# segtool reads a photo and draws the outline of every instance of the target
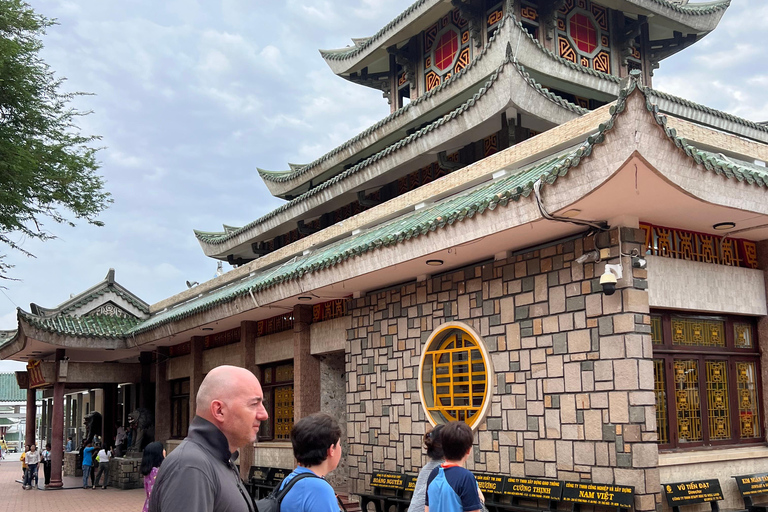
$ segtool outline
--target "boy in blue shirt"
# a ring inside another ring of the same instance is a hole
[[[425,503],[425,512],[473,512],[481,510],[482,506],[478,485],[473,474],[463,467],[464,464],[472,452],[474,437],[472,430],[465,422],[451,422],[442,429],[440,436],[445,458],[445,462],[433,470],[428,479]]]
[[[340,461],[342,451],[340,442],[341,430],[338,424],[329,414],[317,413],[301,419],[294,426],[291,432],[291,439],[294,455],[300,465],[282,481],[280,490],[295,477],[308,472],[309,476],[297,481],[284,497],[281,504],[281,510],[295,512],[338,512],[339,508],[333,487],[323,477],[335,469]]]

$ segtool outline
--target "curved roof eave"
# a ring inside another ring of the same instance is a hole
[[[360,67],[374,53],[378,51],[386,51],[385,46],[398,43],[404,36],[399,37],[406,29],[418,19],[434,8],[452,9],[451,3],[446,4],[443,0],[418,0],[405,10],[371,37],[365,38],[353,39],[354,46],[336,49],[319,50],[320,54],[335,74],[339,75],[352,72],[356,67]]]
[[[718,0],[707,2],[688,3],[683,5],[666,0],[625,0],[629,3],[656,15],[669,19],[674,22],[689,28],[699,33],[708,33],[715,29],[726,10],[730,6],[731,0]]]
[[[281,198],[305,185],[308,181],[316,179],[326,172],[350,159],[350,155],[356,155],[399,130],[407,127],[435,109],[463,92],[489,75],[505,59],[510,47],[517,47],[517,62],[530,70],[582,85],[615,97],[618,93],[618,78],[611,75],[577,65],[559,57],[531,38],[512,14],[504,17],[496,33],[466,68],[447,81],[416,99],[306,166],[292,166],[289,172],[259,172],[271,194]]]
[[[343,183],[346,179],[385,158],[393,158],[399,151],[419,139],[434,132],[439,137],[444,127],[452,126],[464,113],[473,109],[478,102],[488,97],[488,91],[493,89],[494,109],[504,109],[511,104],[518,105],[522,104],[535,105],[531,110],[535,115],[555,124],[561,124],[584,114],[587,110],[569,103],[543,88],[530,77],[521,65],[513,63],[509,55],[502,65],[498,67],[487,83],[471,98],[460,107],[429,125],[388,147],[353,167],[296,198],[270,213],[243,227],[239,232],[211,234],[195,233],[206,255],[223,259],[236,247],[250,242],[263,233],[293,219],[297,219],[300,215],[317,205],[308,205],[307,200],[333,186],[334,190],[332,196],[337,196],[358,186],[358,183]],[[447,142],[459,135],[447,134],[429,145],[434,147]],[[499,87],[496,83],[500,76],[510,81]],[[473,121],[472,127],[487,119],[487,117]],[[402,165],[403,162],[396,162],[388,166]],[[327,199],[321,197],[319,205]]]
[[[339,75],[351,73],[365,62],[377,50],[381,51],[383,45],[391,45],[393,40],[411,24],[430,9],[440,4],[440,0],[418,0],[383,28],[371,37],[354,40],[355,45],[343,48],[318,51],[335,74]],[[710,32],[716,27],[725,11],[730,4],[730,0],[717,0],[710,2],[681,5],[667,0],[625,0],[629,3],[656,15],[668,18],[699,33]]]
[[[632,78],[626,88],[622,90],[616,103],[610,107],[610,118],[600,124],[599,129],[576,148],[554,157],[547,157],[521,168],[514,174],[484,183],[423,208],[377,225],[358,235],[334,242],[308,255],[300,256],[281,265],[263,270],[258,274],[230,283],[207,294],[190,300],[168,310],[136,327],[130,334],[137,335],[148,332],[160,326],[212,310],[220,305],[294,281],[307,275],[337,266],[349,260],[381,248],[392,246],[420,237],[496,208],[511,205],[530,195],[535,181],[540,178],[544,184],[552,185],[591,155],[595,147],[606,142],[606,133],[615,129],[619,118],[627,109],[632,94],[639,95],[650,118],[649,126],[661,129],[672,152],[677,148],[690,159],[693,168],[701,166],[703,172],[713,173],[726,179],[728,183],[752,186],[768,191],[768,171],[737,164],[716,154],[696,149],[666,126],[666,118],[651,101],[648,91]],[[625,133],[616,140],[624,140],[628,137],[640,144],[647,143],[628,134],[638,129],[634,117],[628,119],[626,126],[619,128]],[[603,181],[595,180],[589,186],[592,191],[601,185]],[[636,150],[631,147],[616,148],[631,154]],[[580,198],[589,192],[583,188],[579,188]],[[637,106],[633,115],[641,116]],[[768,215],[768,208],[763,207],[761,211]]]

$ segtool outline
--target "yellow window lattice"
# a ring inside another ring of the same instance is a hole
[[[675,400],[677,416],[678,438],[681,443],[702,441],[702,424],[698,378],[698,360],[676,360],[674,364]]]
[[[758,410],[756,386],[756,365],[752,362],[736,362],[738,396],[739,402],[738,406],[739,410],[740,427],[741,439],[760,438],[760,422]]]
[[[752,348],[752,339],[751,328],[750,324],[746,323],[734,322],[734,343],[736,348]]]
[[[727,379],[727,363],[724,361],[706,361],[706,379],[708,406],[709,428],[709,434],[710,440],[731,439],[730,418]]]
[[[290,433],[293,426],[294,418],[294,390],[293,385],[275,387],[274,393],[275,399],[275,439],[286,440],[290,440]]]
[[[725,347],[724,322],[715,320],[708,320],[674,317],[671,319],[672,327],[672,345],[702,346],[709,347]]]
[[[660,359],[654,359],[654,377],[655,387],[654,385],[656,408],[656,414],[658,441],[661,445],[669,442],[669,435],[667,409],[665,371],[664,360]]]
[[[452,328],[436,339],[427,348],[424,358],[422,377],[422,383],[426,410],[437,424],[452,421],[463,421],[472,426],[478,421],[486,400],[488,384],[488,368],[482,351],[476,340],[467,332],[457,328]]]
[[[655,315],[651,317],[651,335],[653,344],[663,344],[662,323],[662,317]]]

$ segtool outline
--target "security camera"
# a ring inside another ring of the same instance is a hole
[[[633,256],[631,261],[632,265],[633,268],[644,269],[647,267],[647,261],[645,258],[638,256]]]
[[[605,271],[600,278],[600,283],[604,294],[609,296],[615,294],[618,279],[622,277],[622,267],[619,263],[615,265],[605,265]]]

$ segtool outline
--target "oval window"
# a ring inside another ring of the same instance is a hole
[[[452,421],[462,421],[475,428],[485,416],[490,401],[493,382],[493,376],[487,351],[479,336],[467,325],[455,321],[442,326],[433,333],[425,344],[419,367],[419,389],[422,403],[431,425],[443,424]]]

